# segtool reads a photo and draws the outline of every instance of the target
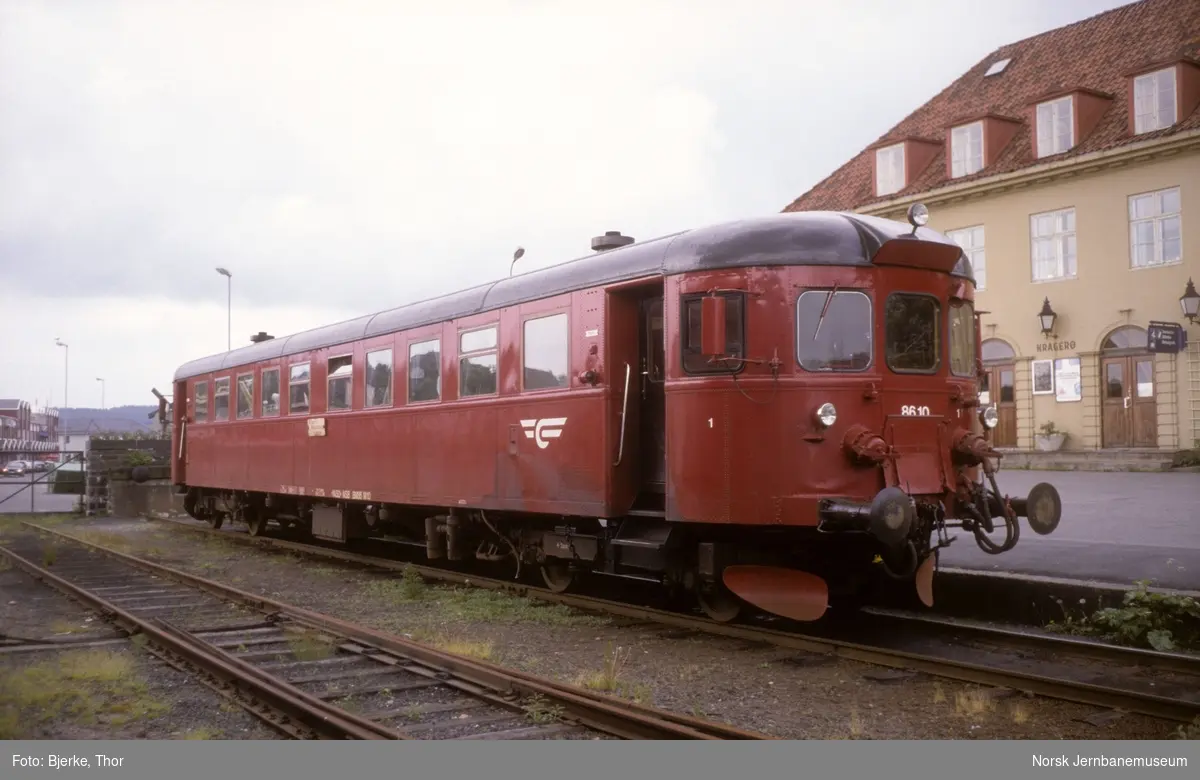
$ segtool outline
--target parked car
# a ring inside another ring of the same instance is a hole
[[[24,461],[10,461],[0,472],[0,476],[23,476],[30,471],[30,465]]]

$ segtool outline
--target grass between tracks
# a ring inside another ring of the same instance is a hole
[[[129,654],[117,651],[83,650],[64,653],[28,666],[11,666],[0,670],[0,739],[35,738],[38,727],[52,721],[66,720],[79,725],[88,726],[105,724],[119,727],[134,721],[152,718],[166,711],[166,706],[149,697],[146,684],[136,678],[135,662]]]

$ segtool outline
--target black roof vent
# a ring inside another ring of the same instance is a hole
[[[595,251],[599,252],[622,247],[634,243],[635,239],[632,237],[622,235],[620,231],[608,231],[602,236],[594,237],[591,241],[591,248]]]
[[[251,343],[259,343],[274,339],[274,337],[268,334],[264,331],[260,331],[259,333],[251,337]]]

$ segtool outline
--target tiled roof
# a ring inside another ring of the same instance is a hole
[[[959,121],[988,114],[1017,118],[1023,123],[997,159],[978,173],[953,179],[955,184],[1199,128],[1200,108],[1167,129],[1134,137],[1129,132],[1128,84],[1130,74],[1142,68],[1183,58],[1200,59],[1200,0],[1144,0],[999,48],[851,160],[784,209],[788,211],[829,210],[855,210],[873,203],[928,191],[949,183],[946,171],[946,131]],[[1036,159],[1031,141],[1032,104],[1042,97],[1077,89],[1110,94],[1114,98],[1091,132],[1067,153]],[[903,190],[881,197],[874,196],[872,156],[874,147],[909,138],[922,138],[942,142],[942,146],[926,169]],[[984,77],[989,65],[1004,58],[1013,59],[999,75]]]

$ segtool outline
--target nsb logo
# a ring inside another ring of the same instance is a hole
[[[563,427],[567,421],[566,417],[560,418],[546,418],[538,420],[533,419],[521,420],[527,438],[535,440],[538,447],[544,449],[549,445],[549,439],[555,439],[561,436]]]

